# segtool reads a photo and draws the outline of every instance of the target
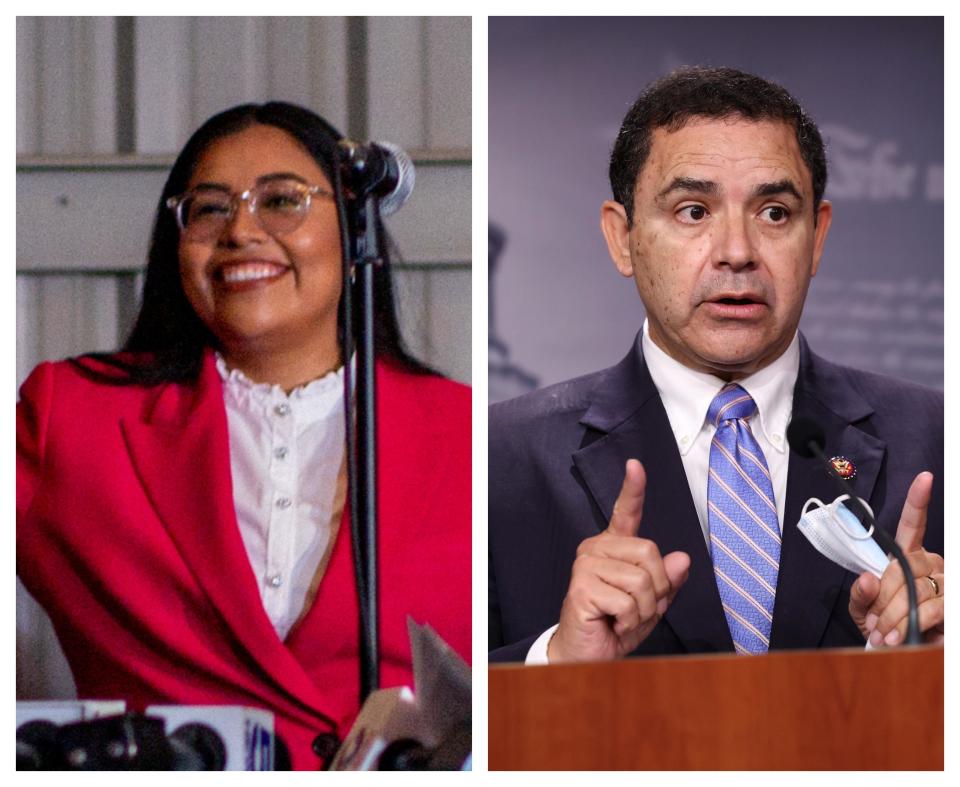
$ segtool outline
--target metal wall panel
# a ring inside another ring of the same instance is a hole
[[[262,44],[265,40],[265,20],[261,18],[230,18],[200,17],[190,24],[193,73],[190,80],[195,89],[190,131],[205,119],[227,108],[250,101],[261,102],[266,99],[266,50]]]
[[[135,30],[135,130],[136,150],[140,153],[167,153],[178,150],[188,136],[193,117],[191,109],[194,87],[190,78],[192,57],[190,32],[191,24],[189,19],[170,17],[136,19]]]
[[[65,274],[24,274],[17,277],[18,328],[17,332],[18,382],[22,380],[39,359],[57,359],[93,351],[108,351],[116,348],[121,330],[129,320],[129,311],[121,315],[120,300],[128,296],[132,274],[99,276],[69,273]]]
[[[84,269],[132,269],[144,266],[153,216],[168,170],[167,166],[143,163],[97,169],[72,165],[33,165],[21,167],[17,180],[17,260],[19,269],[41,270]],[[471,258],[471,173],[468,161],[416,160],[416,188],[404,208],[386,221],[403,254],[403,259],[410,262],[465,261]]]
[[[471,54],[472,38],[470,26],[460,17],[430,17],[425,22],[425,49],[426,55],[424,116],[426,127],[425,147],[470,149],[472,130],[472,116],[471,111],[472,85]]]
[[[38,74],[37,61],[37,48],[39,19],[34,17],[25,17],[17,16],[16,21],[16,121],[17,125],[16,138],[16,150],[18,155],[37,153],[36,147],[39,119],[39,103],[37,99],[36,80]]]
[[[349,21],[344,18],[136,18],[124,24],[113,18],[17,18],[18,153],[32,156],[20,162],[17,191],[17,263],[19,271],[60,273],[66,271],[131,272],[142,268],[155,203],[172,156],[195,126],[209,114],[237,102],[278,98],[310,104],[347,132],[356,125],[415,150],[419,184],[406,208],[388,221],[405,263],[418,267],[426,293],[440,270],[423,268],[438,263],[469,265],[471,250],[470,217],[470,20],[466,18],[379,18]],[[117,158],[118,125],[131,127],[135,158]],[[352,88],[367,100],[359,115],[348,99]],[[128,51],[132,74],[117,75]],[[425,321],[414,321],[407,329],[423,334]],[[117,91],[124,78],[133,86],[121,97]],[[436,348],[424,335],[411,342]],[[355,64],[366,66],[359,79]]]
[[[116,137],[115,91],[115,21],[110,18],[63,18],[50,17],[36,20],[31,29],[34,39],[29,44],[34,53],[33,72],[24,75],[24,104],[35,106],[36,123],[34,144],[25,148],[34,152],[49,154],[78,153],[109,153],[115,151]]]
[[[38,289],[40,281],[38,277],[17,275],[16,280],[16,364],[17,386],[19,387],[30,371],[42,357],[39,353],[38,343],[40,339],[39,301]]]
[[[347,105],[348,80],[342,77],[349,55],[347,44],[347,23],[345,17],[311,18],[282,17],[266,19],[266,38],[268,51],[267,94],[269,98],[297,103],[314,108],[343,133],[347,133],[348,110]]]
[[[398,212],[387,220],[388,227],[400,247],[405,260],[413,262],[435,262],[439,261],[460,262],[471,259],[471,169],[462,163],[425,162],[418,164],[416,171],[416,187],[407,204]]]
[[[436,367],[458,380],[467,381],[471,380],[471,272],[468,267],[430,272],[427,284],[427,297],[430,307],[428,311],[427,336],[429,341],[427,356]]]
[[[98,168],[57,165],[51,166],[36,165],[21,168],[17,180],[17,265],[20,270],[102,270],[137,269],[144,266],[154,213],[167,173],[166,167],[147,166]]]
[[[342,18],[186,18],[165,17],[135,19],[136,42],[137,150],[142,153],[175,153],[196,127],[214,113],[240,103],[284,100],[309,106],[340,128],[346,129],[348,84],[344,76],[347,66],[346,20]]]
[[[368,110],[369,135],[375,139],[385,139],[405,148],[421,148],[426,146],[425,101],[426,89],[424,47],[424,19],[416,17],[401,18],[371,18],[368,22],[367,52],[369,105]]]
[[[417,187],[408,205],[387,222],[403,257],[395,267],[401,325],[412,353],[458,380],[470,381],[471,132],[470,18],[139,17],[134,19],[63,17],[17,17],[17,384],[41,361],[119,345],[135,312],[153,213],[172,158],[193,130],[212,113],[237,103],[278,99],[308,105],[350,136],[390,140],[412,150],[417,164]],[[48,620],[18,582],[17,697],[71,697],[74,686]]]
[[[94,276],[75,273],[66,275],[26,274],[17,276],[17,333],[16,356],[18,386],[40,359],[59,359],[87,351],[110,350],[116,346],[121,314],[120,302],[128,293],[133,283],[123,281],[131,276]],[[18,580],[16,584],[17,614],[17,697],[40,699],[74,697],[77,690],[49,619]]]
[[[76,697],[76,688],[72,675],[49,618],[18,579],[16,583],[16,618],[17,634],[16,689],[18,699],[55,699]]]
[[[471,355],[470,351],[471,323],[471,272],[468,265],[445,264],[426,268],[408,267],[398,269],[394,277],[397,302],[398,320],[409,351],[432,367],[456,380],[471,382]]]

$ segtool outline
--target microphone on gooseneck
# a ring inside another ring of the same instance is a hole
[[[341,175],[344,184],[353,197],[361,199],[371,194],[380,198],[380,215],[385,216],[395,213],[408,199],[415,185],[415,170],[411,157],[398,146],[388,142],[359,143],[346,139],[339,141]]]
[[[908,594],[908,619],[907,644],[921,644],[918,617],[918,605],[914,575],[900,546],[890,534],[878,527],[873,516],[857,495],[850,493],[831,462],[823,451],[826,441],[824,430],[814,421],[808,418],[800,417],[792,420],[788,426],[786,435],[790,447],[802,457],[819,459],[841,495],[848,497],[845,503],[862,522],[869,527],[873,535],[885,551],[893,555],[899,564],[904,575]]]

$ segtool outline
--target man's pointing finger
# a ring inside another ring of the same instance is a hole
[[[623,536],[636,536],[639,530],[645,494],[646,480],[645,470],[640,462],[635,459],[629,459],[626,464],[624,480],[620,493],[615,503],[608,529],[612,534]]]
[[[895,539],[906,554],[921,549],[926,526],[927,512],[931,497],[933,482],[933,475],[929,472],[922,472],[915,478],[908,491],[896,533]]]

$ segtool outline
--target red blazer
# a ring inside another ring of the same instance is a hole
[[[264,611],[236,521],[221,380],[209,353],[196,385],[111,386],[89,381],[67,362],[41,364],[23,385],[17,412],[17,573],[50,615],[83,698],[123,698],[136,710],[152,703],[237,704],[267,708],[276,714],[278,732],[290,749],[294,768],[313,769],[321,764],[309,747],[317,733],[334,731],[343,739],[358,711],[358,615],[351,555],[349,512],[345,512],[332,555],[311,609],[282,642]],[[471,637],[471,514],[470,391],[464,386],[434,377],[413,375],[385,362],[377,367],[378,402],[379,562],[382,687],[412,684],[411,658],[406,628],[407,616],[431,626],[469,662]]]

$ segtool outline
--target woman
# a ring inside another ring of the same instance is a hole
[[[296,769],[322,765],[311,745],[319,734],[345,735],[358,711],[358,615],[345,496],[341,254],[332,184],[336,131],[315,114],[291,104],[236,107],[212,118],[193,135],[175,163],[158,205],[140,314],[122,354],[40,365],[24,384],[17,410],[18,574],[53,620],[82,697],[124,698],[133,709],[159,703],[248,705],[271,709]],[[430,373],[401,348],[386,266],[377,271],[379,562],[382,687],[413,684],[406,618],[429,624],[467,660],[470,655],[470,515],[469,390]]]

